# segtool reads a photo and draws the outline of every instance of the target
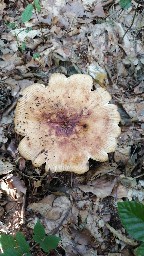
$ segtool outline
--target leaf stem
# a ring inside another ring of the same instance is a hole
[[[42,29],[41,23],[38,16],[35,5],[33,5],[34,7],[35,14],[40,25],[39,24],[40,28],[40,29],[44,43],[45,43],[45,37],[43,32]]]
[[[130,30],[134,23],[134,22],[136,15],[139,4],[138,4],[133,17],[130,27],[128,27],[128,28],[125,32],[122,38],[122,41],[129,30]]]

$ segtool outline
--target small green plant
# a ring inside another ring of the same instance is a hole
[[[131,6],[131,1],[133,0],[120,0],[119,3],[119,5],[122,7],[120,8],[127,9]]]
[[[141,242],[141,244],[140,246],[136,248],[134,252],[136,256],[144,256],[144,205],[141,203],[133,201],[128,201],[126,202],[119,202],[118,205],[118,212],[122,223],[129,235],[135,239]]]
[[[31,249],[29,244],[26,240],[24,236],[21,232],[17,232],[15,236],[5,234],[1,234],[0,237],[0,246],[3,251],[2,256],[31,256]],[[33,239],[35,243],[33,246],[34,247],[35,245],[39,245],[42,250],[47,253],[48,253],[52,250],[57,248],[59,241],[60,243],[60,238],[54,235],[46,235],[45,230],[42,224],[38,221],[35,226],[34,228],[33,235]]]
[[[20,19],[18,23],[12,22],[14,23],[6,22],[6,26],[10,29],[13,30],[19,28],[21,23],[24,23],[28,21],[32,18],[33,11],[34,11],[39,22],[39,19],[38,14],[41,10],[41,8],[39,0],[35,0],[30,4],[28,4],[22,13]],[[32,30],[32,27],[28,27],[30,28],[26,28],[20,29],[20,30],[17,34],[15,33],[16,40],[18,48],[18,50],[23,54],[26,49],[26,43],[25,41],[21,43],[19,40],[18,35],[23,32],[25,32],[27,33]],[[41,26],[40,25],[40,29],[42,34],[43,40],[45,40]],[[33,57],[34,59],[39,57],[37,57]],[[36,53],[36,56],[39,54],[37,53]]]
[[[36,59],[40,57],[40,54],[38,53],[34,53],[33,55],[33,59]]]
[[[31,19],[33,10],[36,12],[40,12],[41,10],[41,8],[39,0],[34,0],[32,4],[28,4],[23,12],[21,16],[22,22],[24,23],[30,20]]]

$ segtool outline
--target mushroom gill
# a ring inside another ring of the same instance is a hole
[[[52,74],[47,87],[42,84],[33,84],[22,91],[22,96],[18,101],[15,113],[15,131],[24,137],[21,141],[18,148],[21,155],[26,159],[32,161],[33,165],[38,167],[45,163],[46,164],[45,168],[54,172],[70,171],[81,174],[89,170],[88,162],[89,158],[99,161],[105,161],[109,158],[107,153],[114,151],[117,143],[117,138],[120,133],[120,129],[118,125],[120,118],[117,108],[114,104],[109,104],[111,97],[109,93],[101,87],[92,92],[92,78],[88,75],[79,74],[73,75],[67,78],[62,74]]]

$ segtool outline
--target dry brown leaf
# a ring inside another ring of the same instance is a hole
[[[105,13],[103,7],[101,3],[97,4],[96,5],[94,8],[93,16],[104,18],[105,17]]]
[[[0,207],[0,217],[2,217],[4,213],[4,209],[1,205]]]
[[[130,152],[131,146],[125,146],[124,144],[124,147],[120,147],[120,145],[116,150],[114,154],[114,158],[116,162],[122,161],[123,163],[127,163],[130,158]]]
[[[66,5],[66,0],[42,0],[41,2],[42,10],[42,14],[47,15],[50,13],[54,17],[59,15],[59,12],[62,7]]]
[[[140,94],[144,93],[144,82],[142,81],[141,83],[134,88],[134,93],[136,94]]]
[[[8,227],[3,223],[0,221],[0,232],[4,233],[8,233],[9,231]]]
[[[6,2],[5,4],[4,0],[1,0],[0,5],[0,13],[1,15],[3,11],[6,6]]]
[[[117,237],[118,237],[118,239],[124,242],[129,245],[136,246],[139,244],[132,239],[130,239],[125,236],[119,231],[116,230],[107,223],[106,224],[107,228]]]
[[[9,173],[13,171],[13,165],[7,161],[4,162],[4,160],[3,162],[1,158],[0,161],[0,175],[3,175]]]
[[[14,190],[13,186],[9,186],[11,185],[7,183],[9,182],[5,182],[4,180],[0,182],[2,183],[0,184],[2,191],[5,191],[7,195],[9,195],[13,200],[17,200],[18,196],[15,189]]]
[[[109,253],[108,256],[122,256],[122,254],[120,253]]]
[[[89,192],[93,193],[95,195],[100,198],[104,198],[110,195],[113,189],[115,184],[116,184],[116,179],[109,179],[108,181],[108,178],[103,176],[104,177],[99,178],[94,181],[90,183],[87,184],[89,185],[80,185],[79,188],[86,193]]]
[[[84,9],[84,8],[81,2],[75,1],[77,2],[72,2],[66,5],[65,6],[61,11],[65,14],[63,15],[70,15],[74,16],[81,17],[85,14]]]
[[[5,137],[4,130],[2,126],[0,124],[0,143],[6,143],[8,139]],[[0,164],[1,166],[1,162]]]
[[[21,193],[26,194],[26,189],[22,182],[19,178],[18,176],[12,176],[12,177],[8,179],[5,181],[1,181],[1,189],[7,193],[7,195],[9,195],[12,199],[17,200],[20,196],[21,198]]]
[[[36,212],[39,212],[42,216],[46,218],[46,220],[49,232],[50,232],[58,227],[61,222],[63,222],[63,220],[65,217],[71,206],[70,200],[66,197],[65,196],[61,196],[57,197],[53,195],[50,195],[45,198],[37,203],[34,203],[29,205],[29,209],[31,209]]]
[[[1,69],[2,67],[3,71],[10,71],[14,69],[15,69],[15,67],[22,64],[22,59],[15,54],[9,58],[7,59],[9,60],[4,61],[0,61]]]
[[[99,84],[103,84],[105,79],[107,78],[107,76],[106,72],[103,68],[98,65],[98,63],[94,62],[93,63],[92,62],[88,68],[88,73],[97,81],[98,81]]]
[[[26,162],[24,158],[20,157],[18,161],[19,166],[19,170],[22,171],[25,169],[25,162]]]
[[[127,197],[128,193],[128,189],[124,186],[121,184],[119,184],[113,191],[111,195],[118,199],[120,199],[126,197]]]
[[[7,150],[14,159],[16,156],[17,151],[17,147],[16,144],[15,139],[12,139],[10,143],[7,148]]]
[[[20,193],[26,194],[26,189],[25,185],[24,185],[22,180],[19,180],[21,179],[17,176],[13,176],[10,181],[11,181],[13,186],[17,191],[18,193],[22,192]]]
[[[144,102],[140,102],[142,103],[137,103],[135,104],[136,108],[137,117],[139,121],[144,122]]]
[[[127,103],[123,103],[123,106],[128,115],[132,118],[136,117],[136,109],[135,102],[125,102]]]

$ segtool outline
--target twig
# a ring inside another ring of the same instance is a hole
[[[11,112],[15,107],[17,103],[17,100],[15,100],[10,106],[3,114],[3,116],[6,116],[11,113]]]
[[[136,9],[133,17],[132,22],[130,26],[125,32],[122,38],[122,41],[129,30],[130,30],[134,23],[135,18],[136,16],[138,6],[139,8],[139,3]]]
[[[104,65],[106,71],[109,79],[112,84],[114,84],[114,82],[110,71],[107,65]]]
[[[26,197],[27,196],[23,195],[23,203],[21,209],[21,224],[24,224],[24,219],[25,205]]]
[[[118,239],[124,242],[129,245],[136,246],[139,244],[133,240],[128,238],[122,234],[120,233],[112,227],[107,223],[106,222],[106,226],[117,238],[118,236]]]
[[[113,3],[114,0],[109,0],[107,1],[103,3],[102,2],[102,7],[104,7],[112,3]]]
[[[55,230],[54,228],[52,232],[53,235],[57,233],[59,229],[62,225],[63,223],[67,218],[70,212],[71,208],[71,206],[67,211],[64,217],[59,224],[57,228],[56,226]]]
[[[46,40],[45,39],[44,32],[43,34],[41,23],[38,16],[35,5],[34,8],[35,14],[40,25],[40,29],[42,36],[44,44]]]

